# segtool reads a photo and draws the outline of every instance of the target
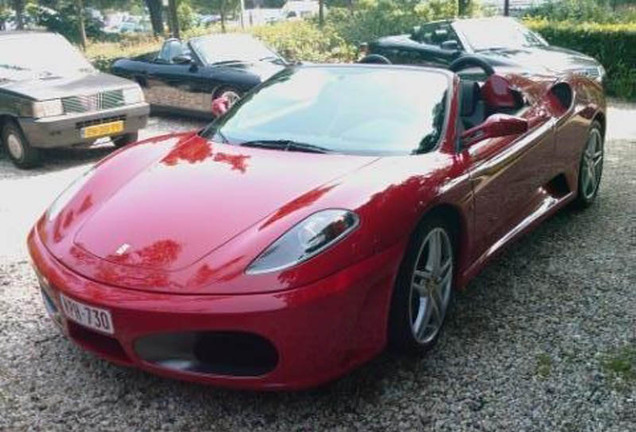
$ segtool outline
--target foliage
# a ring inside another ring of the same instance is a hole
[[[587,22],[605,23],[632,22],[636,21],[636,11],[624,8],[627,6],[636,6],[636,1],[630,0],[560,0],[558,1],[551,1],[528,10],[525,15],[528,17],[541,17],[548,18],[553,21],[564,21]]]
[[[181,30],[185,31],[191,29],[195,24],[195,15],[193,9],[188,0],[179,0],[177,7],[177,15],[180,27]]]
[[[331,8],[327,17],[327,25],[334,32],[340,35],[348,43],[355,45],[375,39],[379,37],[394,34],[408,33],[415,26],[431,20],[453,17],[457,14],[457,0],[431,0],[424,2],[413,0],[359,0],[353,12],[347,9],[339,8]]]
[[[46,28],[47,30],[61,34],[74,43],[80,43],[80,34],[79,30],[77,9],[72,1],[59,1],[56,10],[44,7],[31,3],[27,5],[27,13],[33,18],[37,24]],[[84,13],[85,29],[88,37],[95,40],[100,40],[106,36],[102,31],[103,23],[92,17],[86,10]]]
[[[286,21],[273,25],[254,28],[253,33],[290,60],[301,60],[318,62],[341,61],[350,61],[354,59],[356,54],[356,49],[345,41],[342,36],[335,32],[333,27],[326,27],[321,31],[315,23],[304,21]]]
[[[554,22],[543,19],[534,19],[524,21],[529,27],[538,32],[550,43],[585,53],[599,60],[607,70],[606,86],[608,94],[631,99],[636,98],[636,23],[611,24],[560,22]]]

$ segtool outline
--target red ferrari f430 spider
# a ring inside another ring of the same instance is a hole
[[[396,65],[298,65],[279,72],[221,115],[203,131],[164,136],[133,144],[107,157],[63,192],[36,224],[27,241],[48,313],[74,343],[115,363],[138,367],[160,375],[230,387],[258,389],[300,389],[333,380],[380,353],[388,344],[402,351],[420,353],[432,348],[440,335],[454,290],[462,289],[503,247],[570,202],[584,207],[595,201],[601,176],[605,125],[605,99],[600,85],[582,76],[550,77],[496,74],[486,63],[460,65],[458,69],[482,67],[485,77],[478,82],[463,77],[462,72]],[[215,102],[215,111],[225,111],[223,100]]]

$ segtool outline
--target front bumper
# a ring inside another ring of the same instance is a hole
[[[391,293],[404,245],[398,245],[311,285],[282,292],[247,295],[175,295],[137,291],[104,285],[79,276],[57,261],[43,245],[34,230],[28,237],[29,251],[35,268],[41,278],[47,309],[58,324],[69,338],[82,347],[120,365],[133,366],[168,377],[235,388],[260,389],[298,389],[310,387],[335,379],[379,353],[386,345],[386,329]],[[153,336],[195,331],[218,332],[243,332],[261,337],[274,345],[277,355],[277,364],[264,375],[244,376],[175,369],[165,364],[157,364],[142,358],[139,353],[139,341],[153,340]],[[60,293],[81,302],[111,311],[115,331],[112,337],[89,330],[67,320],[60,311]]]
[[[83,126],[104,123],[111,121],[124,120],[124,129],[120,135],[136,132],[146,126],[150,110],[148,103],[140,103],[119,108],[90,113],[74,114],[40,119],[22,118],[18,120],[21,128],[31,146],[38,148],[48,148],[65,147],[94,141],[96,138],[84,139],[80,133]]]

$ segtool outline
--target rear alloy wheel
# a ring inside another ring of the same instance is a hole
[[[138,141],[138,132],[133,132],[135,133],[130,133],[120,136],[116,137],[112,137],[111,139],[116,148],[120,148]]]
[[[604,154],[604,146],[603,137],[600,124],[596,121],[592,126],[581,159],[579,171],[578,193],[576,205],[581,208],[589,207],[594,201],[598,193],[602,174]]]
[[[2,141],[9,157],[16,166],[22,169],[27,169],[38,165],[40,159],[40,155],[38,149],[32,147],[18,125],[11,121],[6,123],[2,129]]]
[[[416,353],[427,351],[436,343],[442,330],[453,293],[455,256],[453,238],[450,231],[442,219],[432,218],[423,223],[409,247],[398,278],[392,302],[389,334],[391,344],[401,351]]]

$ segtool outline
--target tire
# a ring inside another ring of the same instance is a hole
[[[423,220],[409,244],[397,278],[392,299],[389,320],[389,343],[391,347],[400,352],[408,354],[421,354],[427,352],[437,343],[444,325],[446,316],[452,303],[455,280],[456,243],[453,229],[441,217],[433,215]],[[438,251],[439,261],[430,253],[433,249]]]
[[[591,126],[585,146],[582,153],[579,165],[579,169],[577,185],[577,197],[573,205],[580,209],[587,208],[593,204],[598,194],[602,174],[604,154],[604,140],[602,131],[602,127],[599,122],[595,121]]]
[[[214,98],[226,97],[229,101],[229,109],[242,97],[242,93],[234,88],[230,87],[221,87],[215,94]]]
[[[112,137],[111,139],[115,147],[120,148],[138,141],[138,132],[133,132],[135,133],[130,133],[116,137]]]
[[[4,148],[8,156],[17,167],[23,169],[28,169],[37,166],[40,161],[40,154],[39,150],[31,146],[21,129],[14,121],[9,120],[3,125],[1,133],[1,137]]]

